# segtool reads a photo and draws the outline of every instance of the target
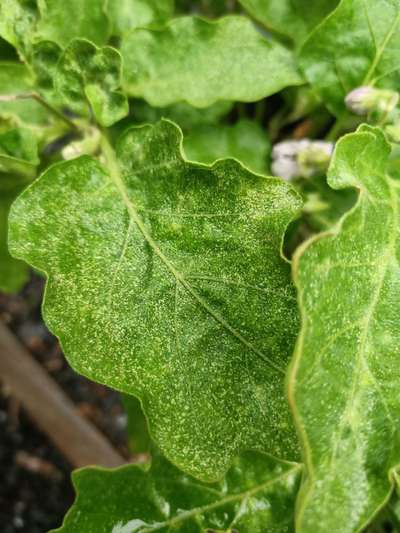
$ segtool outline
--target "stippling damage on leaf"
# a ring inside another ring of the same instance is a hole
[[[334,188],[356,187],[360,192],[357,203],[336,228],[307,242],[296,252],[293,266],[302,316],[302,328],[297,344],[289,382],[290,399],[304,449],[307,476],[299,497],[297,522],[300,532],[314,532],[323,524],[326,531],[352,532],[361,530],[389,497],[391,489],[390,476],[400,461],[399,411],[400,353],[399,303],[400,299],[399,238],[399,210],[400,182],[386,175],[390,147],[380,129],[362,126],[358,131],[339,139],[329,173],[329,183]]]
[[[60,338],[65,352],[74,368],[91,378],[141,398],[153,437],[169,458],[181,468],[205,480],[219,479],[240,449],[262,449],[281,458],[296,458],[297,446],[283,389],[285,370],[297,330],[298,318],[289,265],[280,255],[284,230],[299,210],[300,202],[292,187],[281,180],[254,175],[234,160],[222,160],[211,167],[187,162],[182,158],[180,130],[165,120],[157,125],[129,129],[119,143],[116,157],[107,142],[103,143],[108,170],[87,156],[51,167],[17,201],[12,210],[10,239],[12,252],[49,275],[43,314],[51,330]]]

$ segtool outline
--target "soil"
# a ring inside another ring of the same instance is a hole
[[[5,384],[0,384],[0,529],[1,533],[44,533],[61,525],[63,517],[74,500],[74,491],[70,480],[71,466],[61,455],[45,435],[38,430]],[[102,385],[97,384],[77,374],[70,368],[61,351],[56,338],[49,333],[42,320],[40,310],[44,281],[39,277],[33,274],[31,280],[19,295],[5,295],[0,293],[0,320],[7,324],[27,348],[44,367],[74,402],[80,412],[98,427],[121,454],[128,458],[126,427],[127,422],[118,393]]]

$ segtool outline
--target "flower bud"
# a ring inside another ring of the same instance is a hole
[[[307,139],[303,139],[298,141],[286,141],[276,144],[273,149],[272,154],[273,161],[271,167],[273,174],[281,177],[286,180],[290,180],[296,177],[309,177],[324,172],[328,166],[333,149],[333,143],[322,141],[314,141]]]
[[[324,141],[312,141],[305,149],[299,152],[298,157],[298,162],[300,170],[302,176],[309,177],[319,174],[323,174],[327,169],[332,155],[334,146],[333,143]]]
[[[399,100],[399,93],[395,91],[374,88],[369,86],[361,86],[351,91],[345,98],[345,104],[350,111],[358,115],[366,115],[372,112],[376,112],[385,114],[391,112],[397,104]]]

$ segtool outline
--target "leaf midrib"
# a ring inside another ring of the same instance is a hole
[[[149,233],[144,223],[140,217],[137,208],[129,197],[121,175],[118,162],[114,150],[107,139],[103,134],[101,143],[103,151],[108,163],[109,175],[114,185],[119,193],[131,219],[136,225],[142,234],[148,244],[153,251],[172,274],[177,281],[188,291],[201,307],[206,311],[219,323],[235,338],[265,362],[269,364],[272,369],[285,376],[285,371],[267,356],[257,348],[232,326],[203,298],[197,292],[187,280],[181,272],[177,270],[171,261],[167,258]]]

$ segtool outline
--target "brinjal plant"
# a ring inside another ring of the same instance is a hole
[[[133,441],[145,441],[151,460],[144,465],[128,464],[114,470],[91,466],[72,473],[77,497],[58,531],[62,533],[141,533],[153,531],[227,533],[400,531],[400,250],[400,0],[196,0],[0,0],[0,290],[17,293],[27,281],[31,267],[47,279],[42,314],[49,329],[59,340],[67,360],[78,373],[123,393]]]

